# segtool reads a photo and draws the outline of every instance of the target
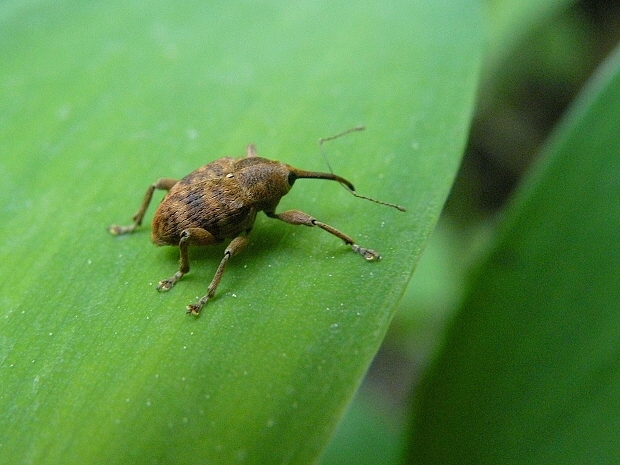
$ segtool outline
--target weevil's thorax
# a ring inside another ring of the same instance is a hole
[[[234,175],[246,198],[251,201],[257,210],[274,210],[281,198],[289,192],[292,186],[290,175],[291,173],[286,164],[258,157],[248,157],[236,160],[234,167]]]

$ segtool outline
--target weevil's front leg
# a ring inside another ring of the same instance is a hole
[[[190,270],[189,257],[188,249],[189,245],[195,245],[202,246],[214,244],[220,242],[220,241],[207,231],[201,228],[188,228],[181,232],[179,244],[180,254],[180,261],[179,270],[171,277],[160,281],[157,287],[157,290],[162,291],[167,291],[173,287],[180,278]]]
[[[154,190],[169,190],[179,181],[169,178],[161,178],[151,185],[146,192],[142,203],[139,209],[133,217],[133,224],[128,226],[121,226],[113,224],[108,227],[108,231],[112,234],[117,235],[125,234],[133,232],[137,227],[141,225],[146,211],[151,201]]]
[[[316,219],[309,215],[298,210],[290,210],[278,214],[274,212],[265,212],[269,217],[278,219],[293,225],[303,225],[311,227],[316,226],[341,239],[357,253],[361,255],[368,260],[378,260],[381,258],[379,253],[374,250],[362,247],[355,243],[353,239],[347,235],[329,225],[316,220]]]
[[[188,314],[198,315],[202,308],[215,293],[220,281],[226,265],[229,259],[234,255],[241,251],[248,243],[248,237],[244,234],[243,236],[239,236],[232,240],[226,249],[224,255],[208,288],[206,295],[200,298],[198,302],[187,306]]]

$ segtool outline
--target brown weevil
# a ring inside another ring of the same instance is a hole
[[[282,197],[288,193],[297,179],[304,178],[333,180],[342,184],[355,196],[405,211],[403,207],[358,195],[349,181],[335,174],[300,170],[287,164],[258,157],[254,145],[248,145],[246,156],[241,158],[223,157],[199,168],[180,180],[165,178],[159,179],[147,189],[142,204],[133,218],[133,224],[126,226],[110,225],[108,231],[115,235],[130,233],[140,226],[155,190],[167,190],[166,194],[156,210],[152,224],[151,240],[157,245],[174,245],[180,248],[180,265],[178,271],[172,276],[159,282],[156,290],[167,291],[173,287],[180,278],[190,270],[188,250],[189,245],[202,246],[220,243],[227,239],[232,239],[228,246],[205,295],[195,303],[187,306],[187,313],[197,315],[210,298],[214,295],[228,260],[244,248],[258,212],[263,211],[268,217],[278,219],[293,225],[316,226],[339,238],[356,252],[368,260],[380,260],[380,254],[372,249],[361,247],[351,237],[299,210],[292,210],[276,213],[276,208]],[[364,127],[356,127],[332,137],[321,139],[319,144]]]

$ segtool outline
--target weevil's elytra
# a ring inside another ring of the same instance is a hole
[[[249,144],[246,156],[241,158],[223,157],[197,169],[180,180],[164,178],[158,180],[148,188],[141,205],[129,226],[112,225],[108,228],[110,233],[117,235],[130,233],[140,226],[155,190],[167,190],[166,194],[157,208],[152,223],[151,239],[157,245],[174,245],[180,248],[180,263],[178,271],[170,277],[159,282],[157,290],[168,291],[190,269],[188,249],[190,245],[203,246],[220,243],[227,239],[232,239],[226,249],[205,296],[187,307],[189,313],[197,315],[210,298],[214,295],[228,260],[244,248],[258,212],[263,211],[267,216],[294,225],[316,226],[337,237],[367,260],[377,260],[381,257],[375,250],[359,246],[351,237],[299,210],[290,210],[279,213],[275,211],[281,198],[288,193],[297,179],[307,178],[332,180],[343,184],[353,195],[404,211],[402,207],[358,195],[349,181],[335,174],[300,170],[289,165],[257,156],[254,146]],[[361,128],[354,128],[330,138],[321,139],[320,143],[332,139]]]

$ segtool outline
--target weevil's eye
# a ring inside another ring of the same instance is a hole
[[[287,180],[289,185],[292,187],[297,178],[297,176],[294,172],[290,171],[289,172]]]

